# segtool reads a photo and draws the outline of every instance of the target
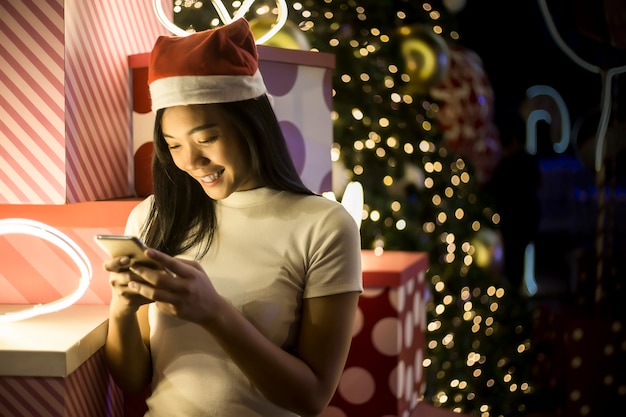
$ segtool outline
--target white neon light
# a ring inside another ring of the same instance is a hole
[[[233,19],[237,19],[243,17],[249,10],[252,4],[256,0],[245,0],[236,12]]]
[[[220,18],[224,24],[228,24],[232,22],[232,20],[227,10],[221,0],[211,0],[211,2],[216,10]]]
[[[538,290],[538,287],[535,276],[535,243],[531,243],[526,246],[524,258],[524,274],[523,272],[524,280],[523,280],[526,293],[530,296],[532,296],[536,294]]]
[[[364,201],[363,186],[358,182],[350,182],[346,187],[341,202],[342,206],[348,211],[355,221],[360,230]],[[331,191],[322,193],[323,196],[333,201],[337,201],[335,194]]]
[[[543,16],[549,31],[552,37],[562,51],[571,59],[580,66],[591,72],[597,73],[601,73],[601,68],[595,65],[590,64],[579,57],[567,44],[560,35],[557,29],[545,0],[539,0],[540,10]]]
[[[92,267],[88,257],[82,249],[70,238],[58,230],[50,226],[40,222],[28,219],[16,218],[7,218],[5,219],[0,219],[0,235],[15,234],[20,234],[34,236],[45,240],[56,246],[69,256],[78,267],[80,274],[79,284],[76,290],[72,293],[55,301],[45,304],[40,304],[20,310],[12,311],[0,314],[0,323],[8,323],[26,319],[40,315],[50,313],[64,309],[70,306],[80,299],[88,288],[92,277]]]
[[[602,110],[600,120],[597,131],[597,138],[595,152],[595,161],[594,165],[596,172],[601,172],[603,161],[604,161],[605,147],[604,147],[606,132],[608,128],[611,110],[611,102],[612,96],[611,92],[612,86],[612,78],[616,75],[626,72],[626,66],[621,66],[623,67],[612,68],[607,71],[605,76],[603,79],[602,102]]]
[[[156,15],[160,23],[167,29],[174,34],[178,36],[188,36],[189,34],[188,32],[182,29],[176,25],[167,17],[163,8],[161,0],[153,0],[153,7]]]
[[[545,121],[549,124],[551,123],[552,119],[549,113],[545,110],[541,109],[537,109],[529,113],[526,123],[526,148],[527,152],[533,155],[537,154],[537,131],[536,126],[539,121]]]
[[[231,16],[221,0],[212,0],[211,2],[215,9],[220,19],[225,26],[233,21],[243,17],[250,9],[255,0],[245,0],[232,17]],[[288,7],[285,0],[276,0],[277,12],[277,22],[268,32],[255,41],[256,44],[264,44],[283,28],[287,20],[288,11]],[[153,8],[158,19],[164,27],[177,36],[187,36],[191,34],[174,24],[166,14],[163,8],[162,0],[153,0]]]
[[[601,67],[589,63],[580,58],[567,44],[560,35],[552,18],[545,0],[538,0],[541,12],[548,27],[549,32],[557,44],[564,52],[571,59],[580,66],[588,71],[602,75],[602,82],[603,84],[601,106],[601,115],[596,135],[595,158],[595,168],[596,172],[601,172],[603,163],[605,150],[604,145],[606,132],[608,128],[609,120],[611,112],[611,100],[612,80],[615,75],[621,74],[626,72],[626,66],[615,67],[605,71]]]
[[[568,148],[570,140],[570,121],[567,107],[563,99],[555,89],[549,86],[543,85],[535,85],[527,89],[526,94],[528,98],[532,98],[543,95],[551,98],[556,105],[560,115],[561,123],[561,137],[557,142],[553,143],[553,148],[556,153],[563,153]],[[531,140],[534,140],[535,148],[535,152],[530,153],[536,153],[536,123],[539,119],[551,123],[551,117],[544,109],[539,109],[532,112],[529,116],[527,122],[527,148],[531,148]],[[534,137],[530,137],[531,133]],[[534,123],[532,126],[531,121]]]

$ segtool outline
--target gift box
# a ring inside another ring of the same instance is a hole
[[[425,349],[425,302],[428,297],[425,275],[428,262],[426,253],[400,252],[388,251],[379,256],[365,249],[362,253],[364,291],[360,298],[353,333],[353,340],[345,368],[335,395],[321,417],[350,417],[417,416],[421,398],[425,388],[422,365]],[[39,416],[60,416],[121,417],[121,412],[126,417],[141,416],[144,409],[143,398],[125,398],[111,381],[104,365],[101,350],[105,340],[107,305],[75,305],[62,311],[15,323],[3,324],[0,345],[0,415]]]
[[[626,320],[622,317],[607,317],[574,317],[567,320],[567,325],[564,329],[564,347],[563,354],[565,374],[564,379],[565,407],[565,416],[572,417],[601,417],[615,414],[615,410],[626,409],[626,358],[625,354],[626,342]]]
[[[2,88],[0,135],[2,146],[0,150],[0,204],[44,204],[55,205],[127,197],[132,195],[128,179],[130,132],[127,56],[138,51],[150,50],[157,36],[170,33],[157,20],[150,1],[111,0],[86,3],[81,0],[24,0],[19,2],[3,1],[0,23],[0,51]]]
[[[536,362],[533,366],[535,389],[544,406],[555,410],[556,414],[571,417],[599,417],[614,414],[614,410],[626,408],[626,359],[624,352],[626,345],[626,321],[621,315],[591,315],[587,310],[566,306],[550,305],[546,303],[536,307],[533,339],[535,346]]]
[[[139,203],[137,199],[113,201],[89,202],[61,205],[0,205],[0,219],[9,218],[24,218],[40,222],[54,228],[71,239],[83,250],[91,266],[92,274],[88,289],[75,304],[108,305],[111,298],[111,290],[108,280],[110,275],[103,267],[103,262],[109,257],[94,241],[95,234],[122,234],[129,212]],[[68,256],[54,245],[38,237],[16,234],[4,234],[0,229],[0,253],[2,257],[0,264],[0,304],[35,304],[48,303],[68,295],[77,289],[80,277],[79,269]]]
[[[64,310],[18,322],[0,324],[0,416],[15,417],[123,417],[124,404],[122,393],[115,385],[106,367],[102,347],[106,334],[108,307],[104,305],[94,306],[74,306]],[[10,311],[12,306],[2,305],[0,312]]]
[[[362,250],[364,292],[360,298],[351,347],[345,368],[335,395],[321,417],[369,417],[408,416],[414,411],[424,392],[425,384],[422,363],[425,351],[426,312],[425,307],[427,296],[426,273],[428,258],[426,253],[394,251],[385,251],[380,256],[369,250]]]

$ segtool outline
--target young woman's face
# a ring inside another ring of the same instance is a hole
[[[186,172],[200,183],[208,196],[215,200],[219,200],[227,197],[235,191],[249,190],[260,186],[258,179],[252,174],[249,151],[246,143],[230,120],[218,104],[203,105],[175,106],[164,110],[161,125],[163,134],[174,162],[178,168]]]

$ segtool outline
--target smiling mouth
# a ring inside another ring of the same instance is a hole
[[[223,174],[225,170],[223,168],[215,173],[206,176],[201,178],[201,181],[207,183],[212,182],[216,180]]]

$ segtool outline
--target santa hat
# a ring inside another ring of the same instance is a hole
[[[266,93],[266,87],[258,68],[258,56],[255,41],[248,22],[242,17],[226,25],[182,37],[172,36],[159,36],[150,55],[148,79],[153,111],[164,108],[179,105],[220,103],[244,100],[254,98]]]

